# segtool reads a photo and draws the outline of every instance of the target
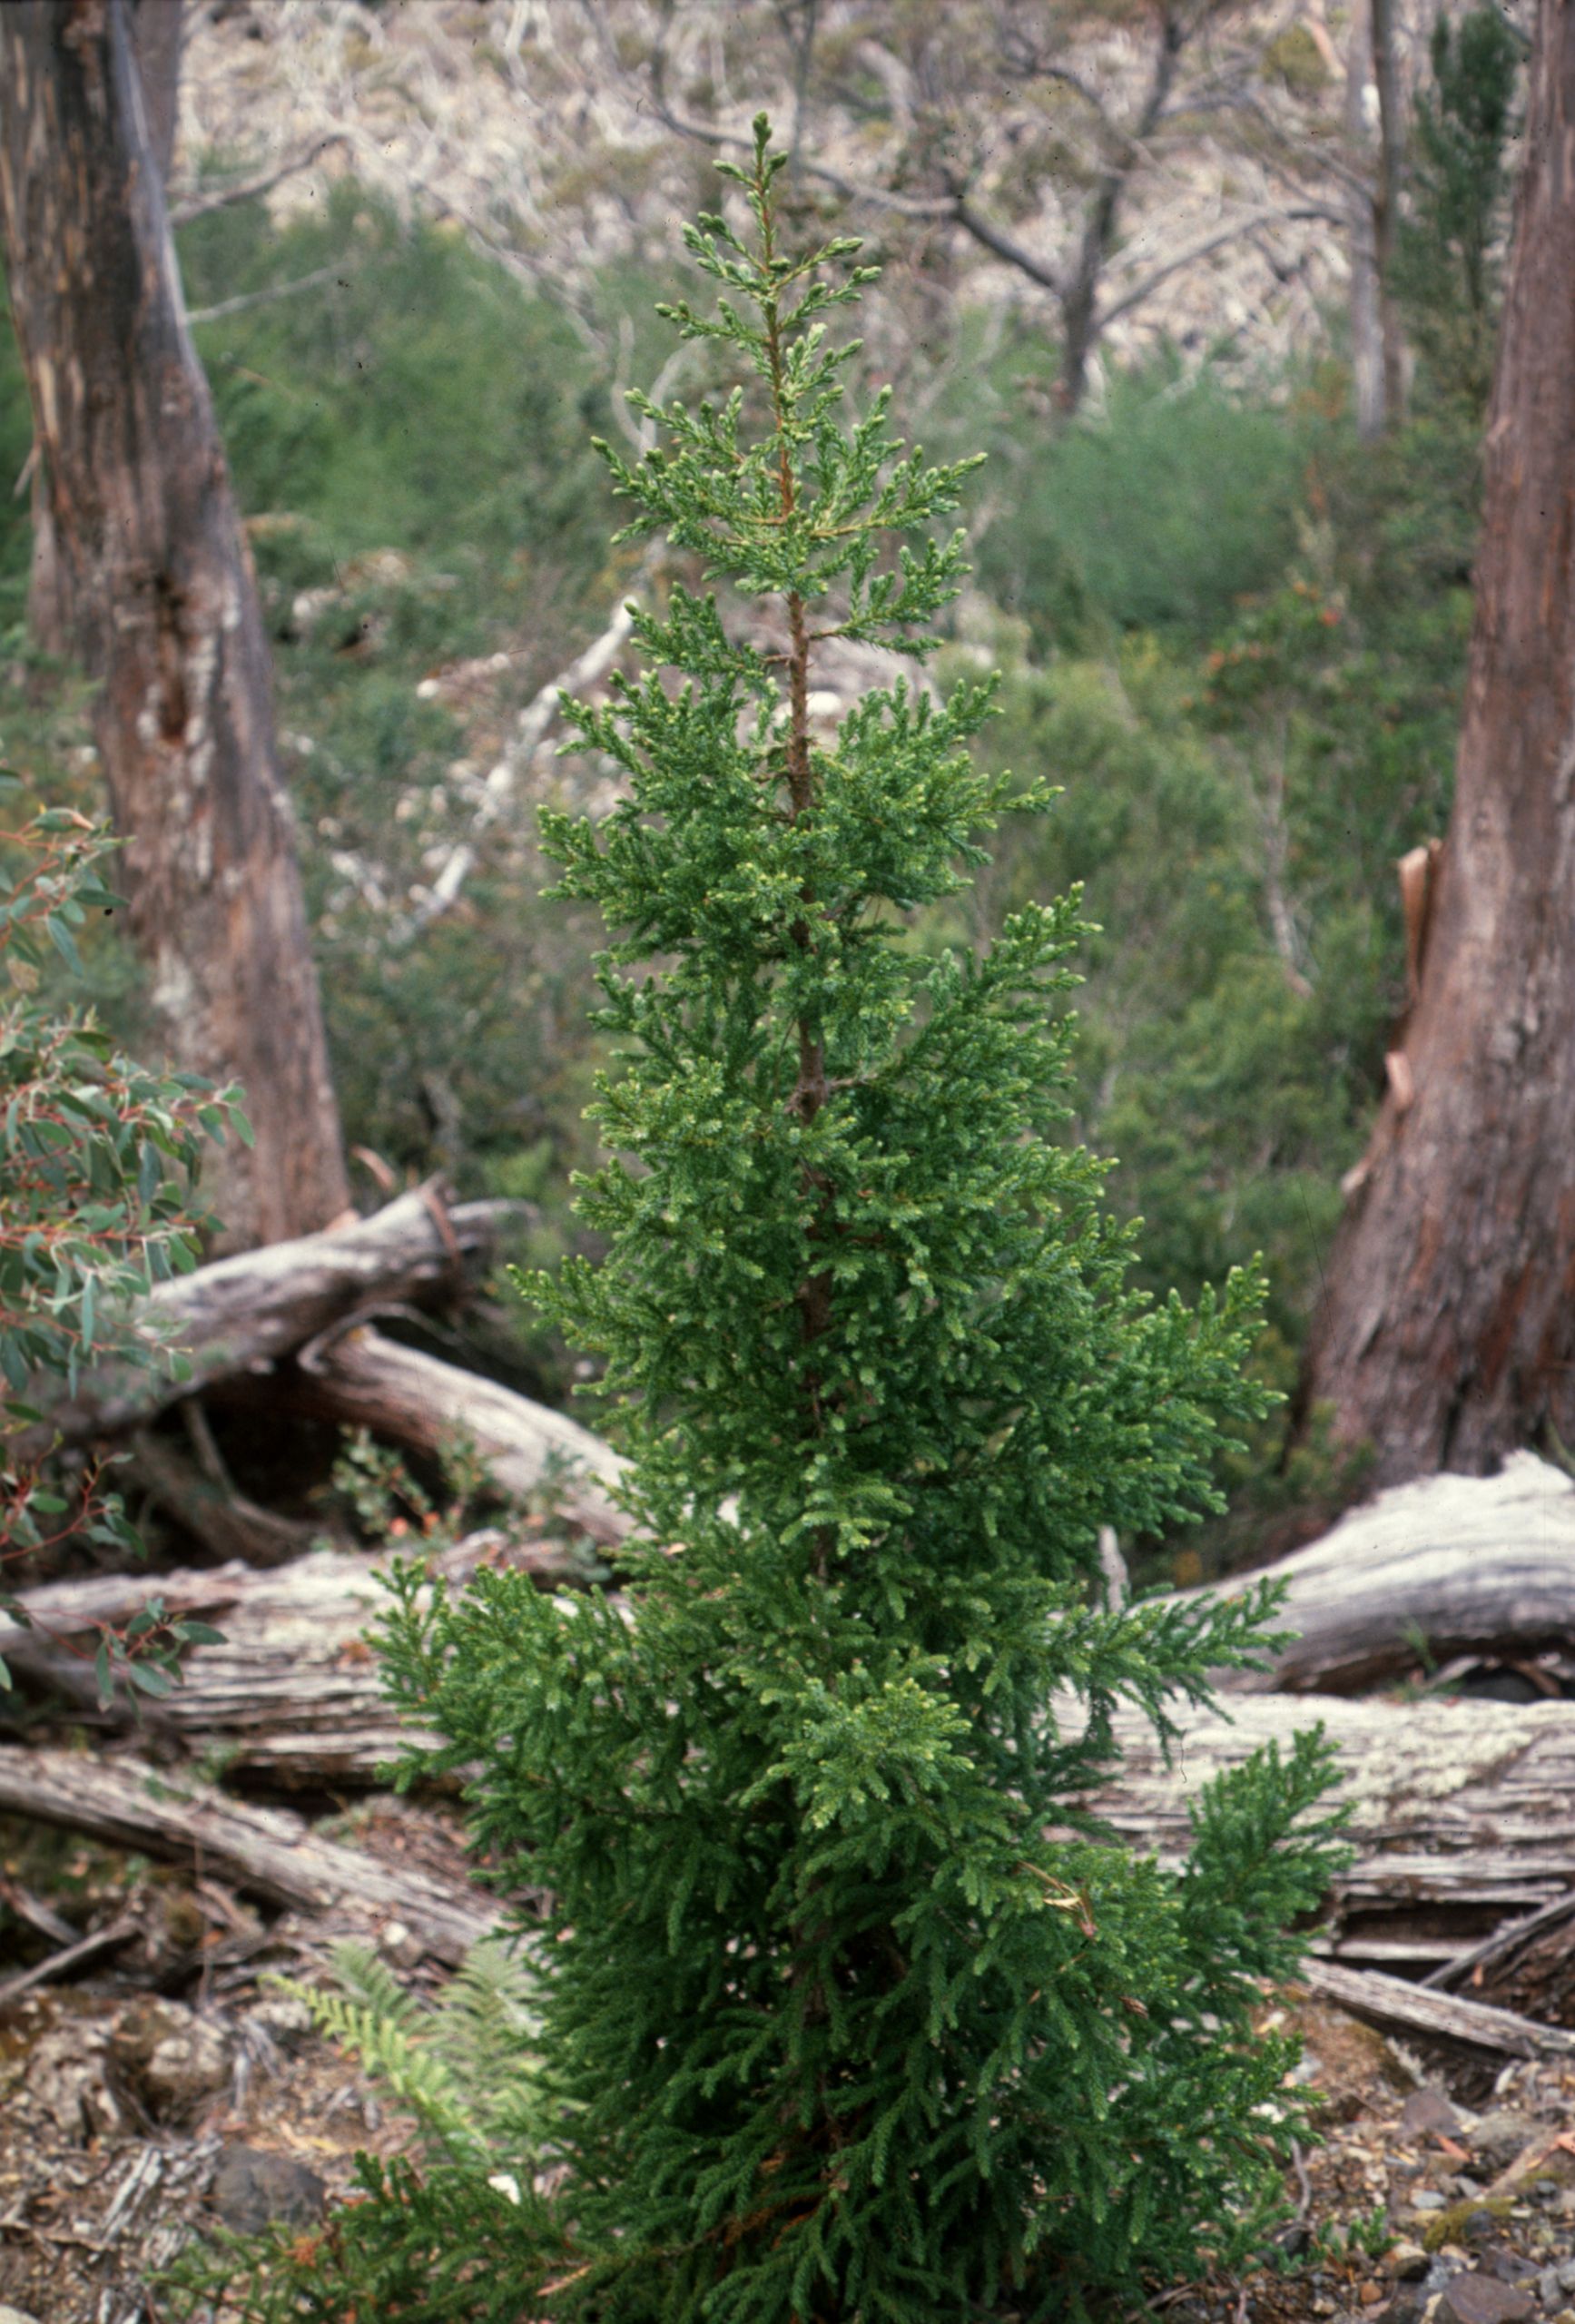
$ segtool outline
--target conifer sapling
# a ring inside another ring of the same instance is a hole
[[[1192,1313],[1127,1288],[1132,1236],[1100,1206],[1104,1166],[1064,1137],[1076,897],[1020,911],[978,957],[923,949],[915,916],[963,886],[999,815],[1048,803],[970,758],[991,688],[969,681],[941,703],[906,679],[864,695],[827,739],[810,719],[817,651],[845,639],[923,657],[964,571],[961,537],[940,532],[968,466],[929,467],[888,432],[888,394],[844,422],[845,345],[825,329],[870,277],[844,239],[801,258],[782,251],[769,133],[759,121],[735,223],[704,215],[685,241],[722,293],[714,314],[663,310],[736,363],[744,382],[721,403],[644,410],[666,437],[634,468],[606,453],[633,524],[700,557],[728,599],[681,589],[635,624],[645,674],[571,713],[583,743],[617,763],[626,794],[600,822],[546,819],[564,896],[595,901],[610,926],[599,1020],[615,1044],[599,1107],[608,1163],[579,1193],[606,1255],[529,1288],[576,1341],[602,1354],[639,1532],[619,1561],[627,1599],[553,1600],[504,1573],[428,1607],[409,1576],[389,1634],[391,1683],[468,1769],[475,1839],[551,1895],[541,2037],[569,2167],[528,2312],[685,2324],[931,2324],[971,2315],[1071,2317],[1258,2237],[1290,2127],[1285,2043],[1251,2032],[1260,1985],[1298,1958],[1285,1924],[1317,1901],[1337,1852],[1321,1742],[1254,1758],[1207,1793],[1183,1868],[1133,1859],[1084,1805],[1114,1760],[1113,1709],[1137,1703],[1166,1735],[1167,1699],[1206,1699],[1209,1670],[1252,1657],[1273,1599],[1107,1608],[1097,1594],[1098,1526],[1136,1535],[1207,1507],[1218,1431],[1262,1408],[1242,1370],[1260,1287],[1240,1275]],[[760,601],[748,643],[735,601]]]

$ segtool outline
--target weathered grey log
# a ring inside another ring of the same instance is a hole
[[[1575,1706],[1330,1701],[1318,1706],[1339,1753],[1357,1857],[1333,1886],[1331,1924],[1321,1938],[1337,1962],[1435,1965],[1575,1888]],[[249,1777],[285,1787],[367,1788],[409,1737],[396,1726],[363,1634],[384,1601],[370,1560],[321,1551],[283,1569],[260,1573],[244,1565],[164,1577],[157,1583],[172,1608],[207,1617],[226,1632],[225,1643],[192,1651],[182,1684],[168,1700],[142,1709],[166,1740],[192,1755],[218,1751]],[[1299,1699],[1237,1698],[1220,1712],[1183,1714],[1183,1738],[1168,1770],[1145,1722],[1126,1713],[1117,1722],[1126,1764],[1092,1801],[1122,1841],[1175,1860],[1189,1842],[1188,1804],[1212,1777],[1270,1738],[1285,1747],[1311,1714]],[[133,1576],[61,1584],[27,1594],[27,1606],[55,1630],[122,1620],[148,1594],[148,1580]],[[91,1671],[33,1633],[0,1628],[0,1653],[25,1675],[91,1693]],[[537,1578],[550,1587],[576,1577],[563,1552],[521,1545],[506,1535],[475,1539],[454,1552],[459,1572],[484,1552],[498,1561],[541,1561]]]
[[[1169,1770],[1145,1722],[1130,1712],[1118,1716],[1116,1729],[1126,1756],[1117,1779],[1093,1795],[1090,1803],[1128,1845],[1175,1860],[1189,1844],[1188,1806],[1211,1778],[1269,1740],[1286,1749],[1297,1728],[1321,1722],[1338,1752],[1341,1796],[1349,1806],[1356,1860],[1333,1884],[1329,1944],[1342,1960],[1395,1959],[1393,1945],[1452,1954],[1575,1888],[1575,1706],[1555,1701],[1523,1707],[1481,1701],[1398,1703],[1261,1696],[1234,1698],[1217,1711],[1181,1714],[1182,1738]]]
[[[389,1603],[372,1559],[321,1550],[282,1568],[261,1571],[245,1562],[158,1576],[95,1576],[39,1587],[22,1597],[33,1626],[0,1620],[0,1657],[18,1680],[62,1697],[89,1717],[97,1716],[91,1645],[99,1625],[123,1626],[156,1590],[170,1613],[198,1617],[223,1630],[223,1642],[192,1649],[176,1691],[156,1703],[123,1694],[110,1709],[111,1723],[129,1725],[133,1718],[195,1758],[215,1752],[232,1767],[285,1787],[365,1788],[414,1737],[399,1726],[382,1692],[377,1663],[364,1635]],[[542,1587],[584,1582],[586,1562],[559,1543],[523,1541],[494,1529],[468,1538],[435,1564],[456,1579],[485,1559],[528,1571]]]
[[[1350,1513],[1326,1535],[1268,1570],[1290,1585],[1281,1623],[1297,1634],[1265,1675],[1236,1674],[1226,1680],[1233,1691],[1356,1691],[1418,1668],[1425,1657],[1439,1665],[1465,1651],[1525,1658],[1575,1640],[1575,1479],[1528,1452],[1517,1452],[1492,1479],[1441,1474],[1392,1489]]]
[[[286,1811],[247,1807],[204,1785],[132,1758],[104,1759],[61,1751],[0,1748],[0,1811],[82,1833],[103,1843],[177,1861],[191,1862],[275,1905],[350,1916],[378,1931],[397,1925],[409,1932],[434,1959],[453,1965],[497,1924],[497,1911],[481,1893],[406,1868],[396,1869],[369,1855],[319,1837],[300,1817]]]
[[[1299,1979],[1314,1995],[1330,2001],[1363,2021],[1432,2041],[1441,2041],[1516,2058],[1575,2055],[1575,2034],[1559,2027],[1540,2024],[1516,2013],[1470,2001],[1389,1976],[1311,1960]]]
[[[225,1258],[155,1289],[142,1311],[151,1325],[189,1360],[189,1376],[174,1382],[164,1366],[144,1371],[112,1367],[85,1376],[74,1399],[50,1406],[50,1428],[72,1443],[123,1433],[213,1383],[265,1369],[308,1342],[365,1312],[461,1287],[477,1264],[493,1248],[499,1223],[517,1206],[485,1201],[446,1208],[434,1187],[404,1195],[366,1220]],[[15,1445],[24,1458],[35,1448],[28,1436]]]

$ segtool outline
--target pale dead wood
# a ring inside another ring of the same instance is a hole
[[[362,1852],[318,1837],[302,1818],[287,1811],[243,1806],[205,1785],[133,1758],[95,1759],[64,1751],[0,1748],[0,1812],[74,1830],[108,1845],[199,1866],[273,1905],[349,1916],[376,1927],[399,1925],[435,1959],[454,1965],[497,1925],[497,1915],[482,1896],[409,1868],[394,1868]]]
[[[186,1356],[190,1371],[181,1381],[160,1370],[108,1369],[84,1377],[75,1398],[50,1408],[49,1430],[72,1443],[125,1432],[176,1402],[220,1382],[264,1371],[322,1333],[375,1307],[422,1301],[444,1291],[461,1289],[493,1250],[498,1227],[519,1206],[499,1202],[465,1203],[445,1210],[433,1186],[406,1193],[367,1219],[224,1258],[156,1288],[142,1310],[150,1329]],[[16,1443],[21,1458],[40,1448],[34,1431]]]
[[[1464,2000],[1377,1973],[1356,1971],[1332,1964],[1308,1962],[1299,1980],[1317,1996],[1333,2002],[1357,2018],[1413,2035],[1521,2058],[1575,2055],[1575,2034],[1560,2028],[1539,2024],[1513,2012]]]
[[[278,1570],[260,1571],[240,1561],[209,1571],[182,1571],[161,1577],[105,1576],[45,1585],[22,1595],[28,1625],[0,1618],[0,1658],[29,1692],[61,1697],[80,1714],[99,1717],[92,1654],[99,1626],[122,1627],[156,1589],[170,1614],[199,1618],[223,1630],[223,1641],[190,1649],[177,1689],[157,1704],[118,1699],[103,1716],[123,1727],[133,1719],[192,1758],[213,1753],[240,1772],[287,1787],[365,1789],[416,1736],[400,1726],[384,1694],[368,1635],[389,1603],[372,1559],[322,1549]],[[458,1579],[486,1560],[527,1571],[544,1588],[584,1584],[586,1563],[559,1543],[513,1540],[498,1530],[471,1536],[433,1561],[438,1571]]]
[[[365,1426],[434,1455],[459,1435],[470,1441],[501,1491],[523,1502],[561,1479],[557,1507],[566,1522],[605,1544],[625,1537],[632,1521],[613,1496],[626,1464],[605,1443],[566,1415],[363,1326],[302,1351],[297,1395],[320,1415],[349,1426]]]
[[[1224,1682],[1234,1690],[1347,1691],[1417,1670],[1425,1657],[1439,1665],[1463,1652],[1526,1656],[1567,1643],[1575,1633],[1575,1480],[1528,1452],[1517,1452],[1490,1479],[1442,1474],[1391,1490],[1351,1513],[1318,1541],[1282,1561],[1271,1571],[1290,1586],[1280,1624],[1296,1634],[1265,1675],[1240,1674]]]

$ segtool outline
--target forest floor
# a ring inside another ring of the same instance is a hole
[[[325,2204],[349,2189],[358,2149],[386,2156],[407,2143],[412,2129],[338,2053],[313,2034],[303,2004],[268,1984],[270,1972],[310,1975],[333,1932],[320,1921],[262,1913],[218,1882],[17,1823],[0,1823],[0,1895],[11,1907],[85,1929],[127,1926],[124,1939],[68,1982],[42,1983],[0,2004],[0,2324],[159,2324],[169,2312],[149,2282],[189,2237],[221,2221],[241,2230],[281,2218],[310,2234]],[[1148,2312],[1166,2324],[1334,2324],[1354,2317],[1405,2324],[1511,2324],[1517,2319],[1575,2320],[1575,2063],[1512,2063],[1499,2073],[1417,2058],[1334,2009],[1292,1992],[1271,2009],[1300,2028],[1306,2049],[1298,2077],[1314,2086],[1323,2142],[1301,2155],[1285,2188],[1292,2211],[1278,2269],[1158,2290]],[[354,1840],[391,1861],[453,1871],[459,1845],[446,1810],[389,1804],[355,1818]]]

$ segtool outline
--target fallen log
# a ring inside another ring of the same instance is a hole
[[[1279,1621],[1295,1635],[1264,1674],[1231,1673],[1223,1682],[1235,1692],[1354,1692],[1469,1652],[1526,1659],[1575,1640],[1575,1479],[1529,1452],[1516,1452],[1492,1479],[1441,1474],[1390,1490],[1348,1515],[1322,1538],[1268,1570],[1290,1587]],[[1246,1586],[1246,1577],[1187,1596],[1235,1594]]]
[[[1575,2055],[1575,2033],[1530,2021],[1517,2013],[1472,2002],[1388,1976],[1310,1960],[1298,1980],[1318,1997],[1328,2000],[1364,2022],[1413,2037],[1518,2058]]]
[[[0,1811],[78,1832],[111,1846],[196,1866],[273,1905],[346,1917],[382,1935],[402,1928],[435,1960],[452,1965],[497,1924],[497,1911],[481,1893],[408,1867],[396,1869],[369,1855],[318,1837],[301,1817],[287,1811],[241,1805],[212,1787],[132,1758],[103,1759],[62,1751],[0,1748]]]
[[[1575,1890],[1575,1705],[1331,1700],[1317,1707],[1340,1759],[1357,1857],[1333,1886],[1328,1924],[1317,1941],[1334,1963],[1425,1970],[1451,1964],[1486,1937]],[[192,1649],[180,1688],[158,1705],[116,1704],[113,1716],[151,1721],[166,1747],[220,1757],[249,1780],[310,1791],[367,1789],[411,1737],[395,1724],[364,1632],[383,1602],[373,1561],[326,1551],[266,1573],[241,1565],[164,1577],[158,1585],[171,1608],[214,1620],[226,1640]],[[1181,1712],[1182,1737],[1168,1768],[1146,1721],[1128,1712],[1116,1721],[1125,1764],[1090,1802],[1122,1842],[1175,1861],[1189,1843],[1188,1805],[1211,1777],[1271,1738],[1285,1747],[1310,1712],[1299,1699],[1249,1696],[1210,1712]],[[27,1593],[22,1602],[49,1630],[83,1633],[140,1603],[150,1585],[136,1576],[58,1584]],[[87,1710],[92,1671],[43,1633],[0,1627],[0,1654],[35,1682],[57,1685]],[[586,1576],[559,1550],[497,1532],[458,1545],[450,1569],[458,1578],[479,1559],[526,1563],[546,1587]]]
[[[74,1397],[49,1405],[49,1427],[18,1436],[13,1448],[19,1458],[33,1458],[58,1432],[70,1444],[123,1433],[214,1383],[266,1369],[312,1339],[376,1307],[426,1300],[463,1287],[493,1246],[499,1224],[521,1206],[505,1202],[477,1202],[446,1207],[435,1187],[405,1194],[366,1220],[228,1257],[156,1287],[141,1312],[162,1338],[186,1355],[190,1372],[177,1381],[163,1368],[110,1367],[84,1376]]]
[[[324,1549],[281,1568],[261,1571],[245,1562],[163,1575],[90,1577],[40,1587],[19,1597],[29,1622],[0,1620],[0,1656],[18,1683],[64,1699],[78,1717],[143,1728],[192,1758],[214,1757],[247,1776],[294,1789],[366,1788],[415,1737],[399,1726],[382,1692],[376,1660],[365,1635],[389,1603],[373,1559]],[[200,1618],[223,1630],[223,1641],[192,1649],[174,1693],[153,1703],[123,1694],[100,1715],[92,1658],[100,1625],[121,1629],[156,1590],[171,1615]],[[589,1579],[586,1558],[559,1542],[525,1540],[492,1528],[464,1540],[433,1563],[451,1580],[467,1576],[484,1560],[527,1571],[542,1587],[582,1585]]]
[[[289,1406],[349,1426],[364,1426],[432,1455],[458,1435],[473,1444],[497,1486],[520,1502],[556,1487],[556,1510],[566,1522],[605,1545],[625,1537],[632,1522],[612,1494],[627,1464],[609,1446],[567,1415],[363,1326],[302,1348]]]

